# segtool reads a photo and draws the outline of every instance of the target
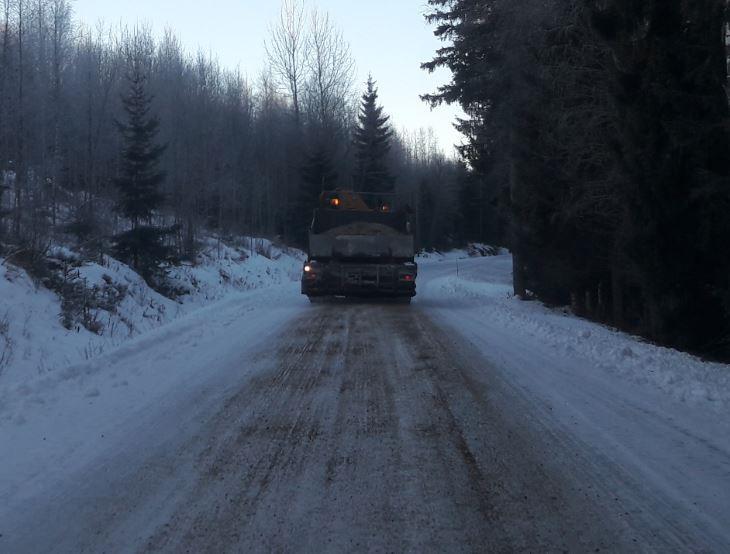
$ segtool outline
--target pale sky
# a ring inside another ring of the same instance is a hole
[[[433,36],[431,27],[421,17],[427,10],[425,0],[309,0],[310,4],[328,12],[349,42],[358,67],[358,80],[362,87],[370,71],[378,82],[381,100],[395,127],[415,130],[421,127],[432,127],[446,153],[451,154],[453,144],[460,142],[460,136],[451,125],[459,111],[457,107],[443,107],[432,110],[418,98],[420,94],[431,92],[448,79],[448,72],[431,75],[420,69],[420,63],[429,60],[441,43]],[[167,27],[172,28],[191,52],[201,48],[216,55],[224,66],[232,68],[239,66],[242,72],[253,79],[257,77],[265,62],[264,42],[267,38],[270,27],[278,18],[280,3],[276,0],[74,0],[74,9],[79,20],[92,26],[100,19],[109,24],[125,23],[132,25],[143,22],[151,25],[157,33]]]

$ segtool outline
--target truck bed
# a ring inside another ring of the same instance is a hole
[[[339,259],[412,260],[414,256],[414,239],[412,235],[393,234],[389,235],[341,235],[329,234],[310,234],[309,254],[311,259],[318,260]]]

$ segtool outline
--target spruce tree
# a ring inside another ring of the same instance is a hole
[[[388,157],[393,133],[388,123],[390,118],[383,114],[383,107],[378,105],[378,91],[372,77],[368,77],[367,90],[363,97],[359,117],[359,124],[355,132],[354,141],[355,148],[356,170],[354,178],[356,188],[360,191],[377,193],[386,192],[392,192],[394,187],[394,179],[389,170],[388,163]]]
[[[320,143],[308,157],[301,171],[301,184],[297,201],[294,205],[291,219],[294,227],[295,239],[296,244],[300,246],[307,246],[308,227],[312,220],[312,213],[317,206],[320,195],[323,191],[336,189],[339,185],[337,171],[334,169],[330,153],[324,145]]]
[[[319,147],[313,154],[309,156],[305,165],[302,170],[301,200],[311,206],[315,205],[321,193],[326,190],[335,190],[338,186],[338,174],[334,168],[330,155],[324,147]]]
[[[155,143],[159,128],[159,119],[150,115],[152,98],[146,91],[146,78],[140,67],[136,63],[127,76],[129,89],[122,99],[126,122],[116,122],[122,138],[122,149],[120,171],[116,183],[119,193],[117,208],[130,222],[132,228],[114,237],[114,250],[117,257],[133,266],[148,281],[158,276],[162,263],[169,259],[169,253],[163,242],[164,236],[170,231],[153,225],[153,214],[163,206],[164,197],[160,189],[166,174],[159,169],[160,159],[167,147]]]

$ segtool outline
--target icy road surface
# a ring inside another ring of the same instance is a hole
[[[4,396],[0,419],[0,552],[418,552],[730,552],[730,419],[728,415],[727,369],[645,344],[593,324],[508,297],[509,257],[461,261],[447,260],[423,265],[420,299],[411,306],[353,303],[309,306],[291,285],[243,296],[171,324],[99,361],[74,369],[22,391],[23,398]]]

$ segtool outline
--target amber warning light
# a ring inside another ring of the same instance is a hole
[[[339,207],[341,202],[339,198],[335,197],[336,198],[332,198],[330,202],[333,207]]]

